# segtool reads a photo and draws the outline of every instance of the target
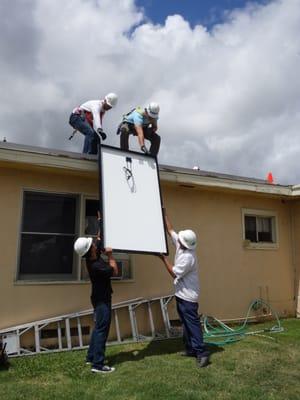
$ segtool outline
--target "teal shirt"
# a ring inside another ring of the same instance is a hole
[[[144,110],[142,108],[138,107],[136,109],[129,114],[124,117],[124,121],[128,122],[129,123],[140,126],[146,126],[150,124],[150,122],[148,118],[143,114],[142,113]],[[136,110],[138,109],[139,111]]]

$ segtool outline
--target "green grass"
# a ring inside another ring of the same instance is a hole
[[[83,399],[156,400],[164,399],[180,400],[208,399],[219,400],[255,400],[300,399],[300,320],[291,319],[283,321],[284,332],[278,334],[249,337],[239,342],[215,350],[211,358],[211,365],[204,369],[196,369],[194,359],[181,357],[178,353],[182,348],[181,340],[175,339],[164,341],[109,347],[107,351],[107,362],[116,367],[116,371],[109,375],[95,375],[90,372],[90,367],[85,365],[85,351],[77,351],[11,359],[11,366],[8,371],[0,370],[0,399],[6,400]]]

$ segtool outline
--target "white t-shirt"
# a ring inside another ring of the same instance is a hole
[[[90,100],[80,105],[79,109],[81,109],[92,113],[93,117],[93,127],[96,132],[98,128],[102,128],[102,118],[105,112],[104,107],[103,109],[104,101],[105,100]]]
[[[181,248],[178,238],[178,234],[174,231],[171,231],[171,235],[173,243],[176,247],[176,251],[174,263],[173,271],[176,276],[174,280],[175,290],[175,295],[180,298],[187,301],[194,302],[198,302],[199,293],[200,291],[199,287],[198,268],[198,263],[196,254],[194,250],[184,249]]]

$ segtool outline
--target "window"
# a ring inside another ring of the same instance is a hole
[[[92,199],[85,199],[85,208],[84,231],[84,235],[89,236],[96,237],[98,230],[97,212],[99,209],[99,201]],[[118,275],[111,279],[118,280],[125,280],[132,279],[132,273],[131,262],[130,258],[127,254],[121,253],[114,253],[114,256],[117,262],[118,268]],[[89,279],[87,270],[85,265],[85,261],[83,258],[81,261],[81,280],[87,280]]]
[[[19,270],[18,279],[23,280],[60,280],[75,279],[74,263],[73,256],[73,245],[76,234],[77,197],[72,195],[65,195],[27,191],[24,193],[19,262]]]
[[[243,217],[244,237],[246,247],[259,247],[272,248],[276,247],[278,234],[277,233],[277,218],[276,213],[262,210],[252,210],[244,209],[242,213]]]
[[[98,230],[97,211],[98,213],[99,207],[99,202],[96,200],[86,200],[85,203],[85,223],[84,234],[88,236],[97,236]]]

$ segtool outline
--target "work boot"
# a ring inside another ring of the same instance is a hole
[[[203,368],[209,365],[209,356],[205,355],[202,356],[198,355],[196,357],[196,364],[198,368]]]

